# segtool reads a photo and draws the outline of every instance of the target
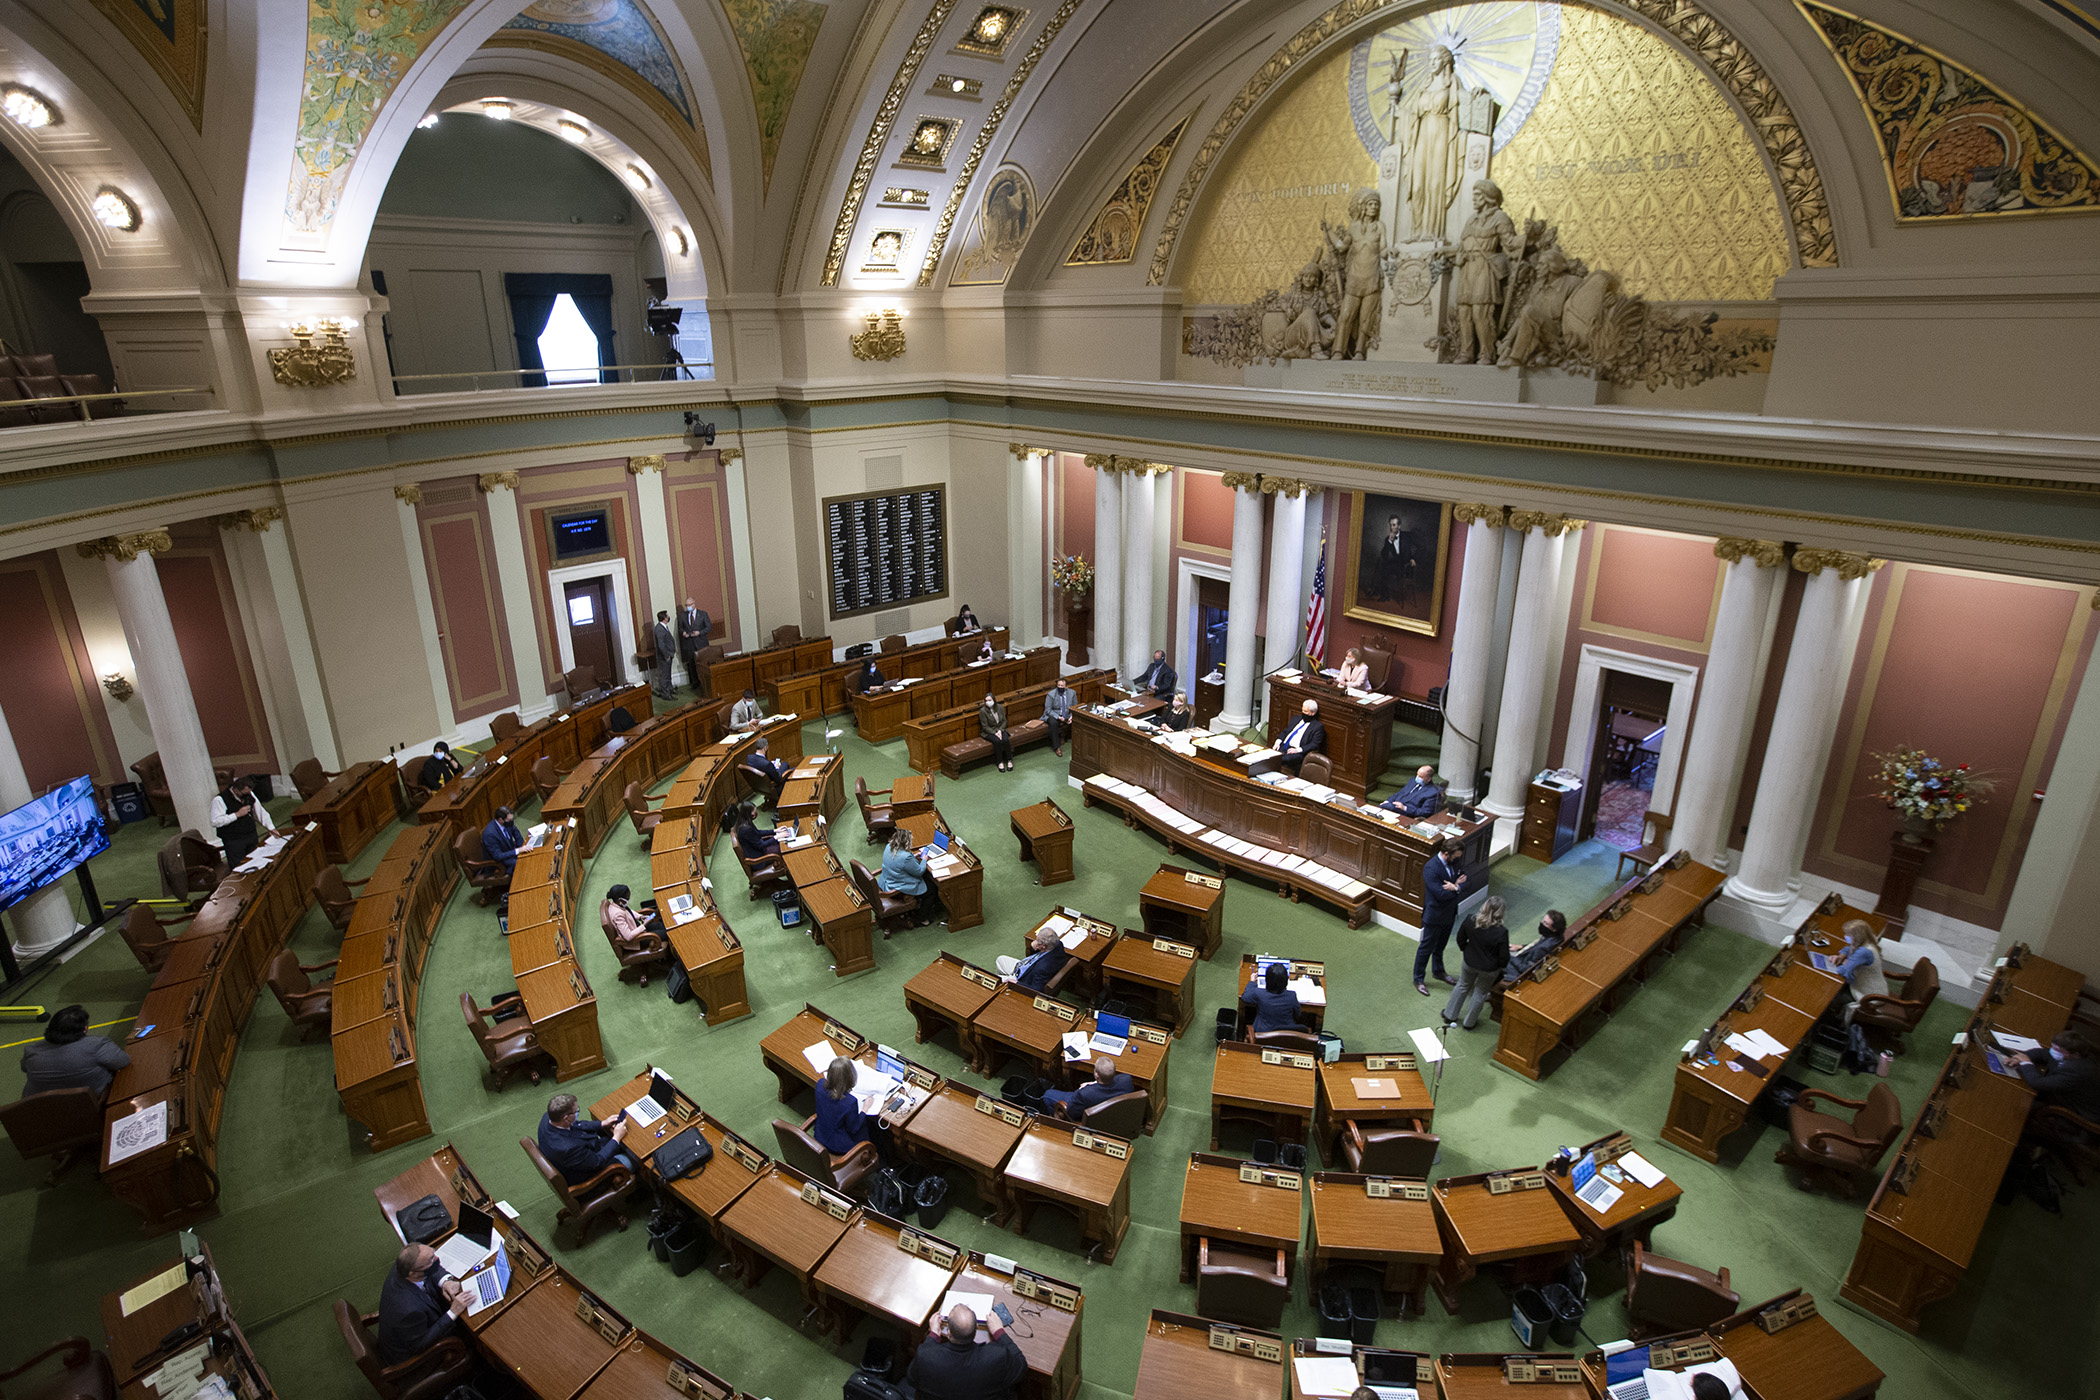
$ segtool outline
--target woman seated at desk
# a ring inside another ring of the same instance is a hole
[[[1369,681],[1368,665],[1361,657],[1357,648],[1349,648],[1338,670],[1336,680],[1345,688],[1368,689]]]
[[[746,801],[736,808],[737,823],[735,827],[735,837],[740,855],[747,860],[756,860],[780,853],[779,839],[771,830],[758,827],[755,821],[755,807]]]
[[[910,833],[901,829],[893,833],[883,854],[881,870],[877,878],[878,887],[885,892],[911,894],[919,900],[913,926],[922,927],[944,917],[937,891],[933,886],[927,864],[914,850]]]
[[[1300,1019],[1300,1003],[1297,993],[1288,989],[1289,966],[1281,961],[1268,965],[1259,979],[1251,980],[1243,992],[1242,1001],[1252,1012],[1251,1031],[1258,1034],[1272,1031],[1305,1029]]]
[[[1183,731],[1189,729],[1194,722],[1193,710],[1188,706],[1186,692],[1176,691],[1170,706],[1156,716],[1156,722],[1162,727],[1170,731]]]

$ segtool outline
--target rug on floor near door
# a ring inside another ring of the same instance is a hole
[[[1632,850],[1643,844],[1643,827],[1646,813],[1652,794],[1650,790],[1627,782],[1608,783],[1599,798],[1594,835],[1596,839],[1621,850]]]

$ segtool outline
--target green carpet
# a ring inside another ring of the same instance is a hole
[[[1746,1305],[1799,1285],[1813,1291],[1834,1323],[1890,1375],[1883,1397],[2072,1396],[2089,1382],[2094,1291],[2088,1270],[2051,1269],[2095,1222],[2094,1192],[2072,1192],[2062,1219],[2022,1201],[1996,1210],[1960,1294],[1928,1313],[1928,1335],[1914,1339],[1840,1303],[1836,1292],[1859,1236],[1861,1205],[1800,1193],[1771,1160],[1776,1130],[1745,1131],[1715,1167],[1658,1144],[1677,1047],[1742,986],[1770,950],[1714,927],[1704,931],[1553,1077],[1536,1086],[1492,1065],[1493,1026],[1453,1037],[1435,1122],[1444,1144],[1440,1175],[1523,1165],[1620,1127],[1686,1190],[1678,1215],[1655,1234],[1658,1251],[1709,1267],[1727,1266]],[[494,1093],[455,1009],[461,989],[486,1000],[511,984],[494,918],[460,891],[426,966],[418,1041],[434,1136],[375,1157],[361,1148],[334,1095],[327,1047],[301,1044],[266,993],[256,1005],[232,1077],[220,1145],[224,1215],[203,1224],[242,1322],[282,1395],[310,1400],[369,1395],[337,1338],[329,1308],[337,1296],[371,1308],[394,1247],[370,1190],[449,1139],[542,1240],[552,1244],[555,1203],[516,1145],[533,1130],[551,1086]],[[931,928],[877,943],[876,970],[839,982],[811,943],[730,887],[723,904],[746,944],[753,1017],[712,1031],[660,992],[619,983],[611,953],[589,927],[576,940],[599,997],[609,1070],[569,1085],[587,1103],[651,1062],[668,1069],[717,1117],[769,1147],[774,1081],[758,1061],[757,1042],[809,1000],[868,1035],[910,1048],[912,1029],[898,987],[944,948],[987,963],[1056,901],[1123,923],[1135,917],[1134,890],[1165,855],[1158,841],[1081,807],[1061,761],[1036,748],[1007,776],[983,767],[938,789],[941,811],[987,858],[986,925],[957,934]],[[1209,1009],[1230,1003],[1239,954],[1256,949],[1326,960],[1334,980],[1328,1025],[1357,1049],[1404,1048],[1406,1030],[1435,1022],[1436,1006],[1405,986],[1412,941],[1376,927],[1352,932],[1330,913],[1230,882],[1221,953],[1198,971],[1198,1020],[1172,1053],[1169,1112],[1133,1155],[1132,1228],[1114,1266],[1086,1265],[1070,1221],[1044,1210],[1028,1239],[981,1225],[965,1187],[940,1233],[1078,1282],[1085,1291],[1084,1374],[1090,1394],[1130,1393],[1148,1308],[1193,1309],[1193,1289],[1175,1281],[1179,1189],[1185,1153],[1208,1146]],[[647,1257],[640,1226],[557,1251],[564,1264],[637,1323],[754,1394],[788,1400],[836,1397],[868,1327],[843,1351],[802,1332],[795,1286],[776,1271],[748,1296],[704,1269],[680,1281]],[[5,1365],[63,1334],[98,1335],[98,1298],[168,1258],[172,1237],[147,1239],[85,1169],[42,1189],[43,1166],[7,1156],[0,1164],[0,1217],[12,1305]],[[1494,871],[1520,933],[1548,906],[1579,913],[1612,879],[1615,853],[1589,843],[1550,868],[1512,857]],[[43,982],[39,1002],[85,1001],[100,1022],[134,1011],[150,980],[111,933]],[[1502,1296],[1484,1280],[1468,1288],[1463,1316],[1380,1323],[1379,1343],[1434,1351],[1500,1351],[1513,1346]],[[1076,816],[1078,880],[1045,893],[1018,862],[1006,812],[1048,794]],[[95,868],[106,898],[156,890],[151,855],[161,836],[150,825],[128,829]],[[1943,1001],[1890,1079],[1907,1110],[1915,1107],[1963,1013]],[[614,881],[646,885],[646,858],[625,826],[609,836],[584,885],[588,901]],[[847,736],[848,773],[880,787],[905,771],[902,743],[869,746]],[[1594,1270],[1588,1333],[1605,1341],[1625,1331],[1615,1267]],[[310,962],[331,956],[332,933],[315,912],[293,945]],[[1286,1335],[1311,1335],[1315,1322],[1301,1287],[1283,1323]],[[937,1069],[972,1082],[946,1043],[913,1052]],[[842,855],[867,851],[850,804],[837,829]],[[16,1055],[0,1056],[0,1094],[20,1091]],[[1808,1075],[1841,1093],[1864,1092],[1865,1080]],[[370,868],[390,838],[380,839],[352,874]]]

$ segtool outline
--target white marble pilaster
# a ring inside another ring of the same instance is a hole
[[[1119,666],[1122,656],[1123,569],[1121,543],[1123,479],[1121,459],[1109,454],[1087,454],[1085,462],[1095,473],[1095,581],[1093,591],[1093,658],[1095,666],[1113,671]]]
[[[1677,798],[1670,845],[1689,851],[1693,858],[1723,871],[1727,866],[1729,803],[1734,793],[1738,759],[1757,699],[1753,680],[1760,672],[1771,637],[1765,622],[1786,561],[1782,544],[1725,536],[1715,541],[1714,552],[1724,562],[1725,574],[1698,708],[1686,742],[1684,774]]]
[[[1541,709],[1545,699],[1547,661],[1555,629],[1566,627],[1559,583],[1565,536],[1581,529],[1584,522],[1536,511],[1511,511],[1508,526],[1524,534],[1516,604],[1500,706],[1489,796],[1480,805],[1497,818],[1496,849],[1512,847],[1523,814],[1536,756]]]
[[[1260,604],[1263,508],[1259,476],[1235,471],[1224,476],[1223,481],[1234,493],[1234,506],[1223,707],[1216,719],[1217,726],[1237,732],[1252,726],[1255,694],[1256,616]]]
[[[1256,680],[1254,703],[1266,712],[1267,688],[1264,676],[1291,664],[1298,651],[1305,599],[1301,589],[1304,559],[1307,498],[1314,488],[1295,478],[1263,477],[1262,491],[1275,497],[1272,519],[1263,665],[1264,677]]]
[[[68,894],[62,883],[52,883],[23,898],[9,911],[18,937],[12,946],[16,957],[23,962],[43,955],[73,934],[78,927]],[[9,811],[32,800],[35,795],[4,715],[0,715],[0,811]]]
[[[1467,526],[1464,561],[1452,641],[1452,658],[1443,701],[1444,719],[1439,764],[1453,800],[1469,802],[1475,798],[1498,587],[1504,508],[1476,503],[1459,503],[1453,507],[1454,518]]]

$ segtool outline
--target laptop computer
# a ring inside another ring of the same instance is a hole
[[[1128,1017],[1102,1014],[1097,1016],[1096,1028],[1089,1041],[1089,1048],[1096,1052],[1113,1056],[1122,1054],[1128,1047],[1131,1024]]]

